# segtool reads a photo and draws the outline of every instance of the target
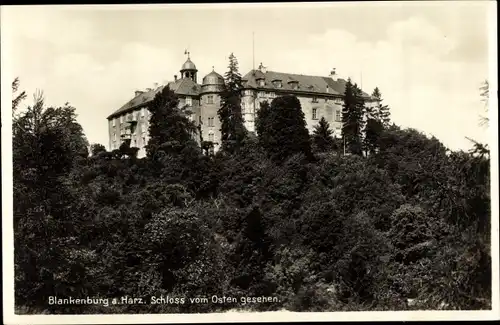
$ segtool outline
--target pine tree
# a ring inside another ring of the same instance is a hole
[[[378,140],[384,128],[384,120],[388,128],[389,120],[388,118],[389,114],[388,107],[381,105],[381,101],[382,101],[380,92],[378,88],[375,88],[371,96],[377,101],[377,106],[368,105],[366,108],[366,123],[364,143],[364,148],[367,153],[372,154],[376,152],[378,145]]]
[[[268,116],[270,112],[270,105],[268,101],[265,101],[260,104],[260,108],[257,112],[255,122],[255,129],[258,136],[260,137],[261,134],[264,134],[267,127],[266,122],[270,119],[267,119]]]
[[[356,84],[352,84],[350,78],[346,84],[344,98],[344,102],[342,112],[342,134],[348,151],[353,154],[362,155],[362,132],[364,125],[363,115],[365,114],[365,109],[364,102],[361,91]]]
[[[311,148],[309,134],[306,127],[305,116],[302,110],[299,100],[294,96],[285,96],[275,98],[271,103],[271,108],[269,109],[264,105],[259,112],[258,132],[259,142],[271,158],[276,161],[282,161],[294,154],[302,153],[309,158],[311,157]]]
[[[23,91],[19,93],[17,93],[19,88],[19,84],[20,84],[19,78],[16,78],[12,83],[12,92],[14,95],[15,96],[13,100],[12,101],[12,114],[14,115],[19,105],[22,100],[26,99],[27,96],[25,91]]]
[[[333,149],[334,141],[332,134],[333,134],[333,130],[331,130],[329,124],[323,116],[319,122],[314,128],[313,134],[312,138],[315,149],[320,152],[325,152]]]
[[[151,116],[150,120],[149,131],[150,139],[146,147],[148,158],[158,157],[160,150],[168,154],[179,153],[187,146],[195,146],[195,141],[193,135],[197,131],[194,123],[188,119],[178,107],[179,101],[174,92],[165,86],[161,91],[156,94],[149,108]]]
[[[219,118],[221,122],[221,134],[222,150],[231,153],[238,151],[244,141],[246,134],[241,109],[241,98],[242,80],[238,70],[238,61],[232,52],[229,58],[229,63],[228,70],[225,74],[225,84],[224,89],[221,94],[221,106],[218,112]]]
[[[373,92],[372,96],[378,103],[376,108],[374,111],[375,114],[375,118],[379,120],[384,128],[388,128],[390,125],[390,110],[388,106],[382,104],[383,99],[380,91],[378,87],[376,87]]]

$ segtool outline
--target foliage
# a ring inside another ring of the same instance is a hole
[[[388,128],[390,125],[390,110],[388,106],[383,104],[382,105],[383,98],[382,100],[382,95],[378,87],[377,87],[373,90],[372,96],[375,100],[377,103],[376,109],[374,111],[375,115],[373,116],[378,120],[379,120],[384,128]]]
[[[177,107],[177,100],[170,90],[164,88],[154,99],[151,133],[154,137],[147,158],[139,159],[129,142],[109,153],[98,143],[91,146],[92,156],[85,153],[88,146],[72,106],[45,109],[42,96],[13,119],[15,292],[17,310],[30,313],[184,313],[217,312],[237,307],[255,311],[286,309],[296,311],[404,310],[421,309],[491,309],[491,214],[489,149],[478,142],[472,152],[450,151],[436,138],[430,138],[418,131],[391,126],[381,128],[370,143],[376,148],[369,156],[332,154],[330,134],[326,121],[321,121],[311,141],[318,152],[311,160],[311,146],[299,100],[291,95],[262,104],[256,122],[257,138],[244,136],[235,151],[210,153],[211,143],[203,142],[199,148],[193,139],[192,125]],[[188,299],[185,304],[85,305],[47,305],[47,295],[63,297],[140,297],[147,301],[160,295]],[[209,297],[213,295],[235,297],[262,296],[278,298],[274,303],[236,304],[190,303],[188,298]],[[362,107],[356,98],[355,85],[351,85],[351,94],[344,114],[357,114]],[[350,137],[349,152],[354,152],[356,124],[345,124],[344,137]]]
[[[334,145],[334,140],[332,135],[334,131],[331,129],[329,124],[323,116],[315,127],[313,132],[312,139],[313,144],[316,150],[320,152],[325,152],[333,149]]]
[[[221,133],[222,149],[226,152],[232,153],[239,150],[246,135],[246,130],[243,124],[243,119],[241,109],[241,97],[242,81],[238,69],[238,61],[232,52],[229,57],[229,63],[228,70],[225,74],[225,81],[224,88],[221,94],[221,106],[218,112],[219,118],[221,122]]]
[[[365,105],[361,90],[358,88],[357,84],[352,84],[351,80],[349,79],[346,84],[344,96],[344,100],[342,112],[342,135],[345,140],[348,149],[350,153],[360,155],[362,154],[362,131],[364,128],[364,123],[363,116],[365,113]]]
[[[174,153],[178,154],[188,146],[195,146],[195,141],[193,136],[197,130],[195,124],[187,118],[186,114],[179,109],[179,100],[173,91],[168,87],[164,87],[156,94],[149,108],[151,116],[149,123],[149,140],[146,148],[148,157],[158,160],[165,154],[169,154]]]
[[[259,142],[272,160],[277,161],[282,161],[297,153],[302,153],[310,158],[311,154],[311,148],[309,134],[306,128],[305,117],[298,99],[294,96],[285,96],[274,98],[269,109],[265,103],[258,112],[258,120],[257,129],[259,136]]]
[[[102,152],[106,152],[106,149],[104,145],[97,143],[93,143],[95,144],[92,144],[90,149],[92,157],[93,156],[97,156]]]

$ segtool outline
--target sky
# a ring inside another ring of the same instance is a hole
[[[20,78],[20,88],[32,95],[38,88],[44,92],[47,106],[61,106],[68,102],[77,109],[78,118],[90,143],[101,143],[108,147],[107,117],[133,97],[134,91],[171,81],[186,59],[184,52],[188,48],[197,67],[199,81],[213,69],[222,75],[227,69],[229,53],[234,53],[238,60],[242,76],[261,62],[270,70],[283,72],[325,76],[334,68],[342,78],[349,77],[370,94],[376,86],[381,90],[384,101],[391,109],[393,121],[398,125],[415,128],[438,138],[451,149],[467,149],[472,146],[465,136],[485,142],[489,140],[488,130],[479,125],[479,116],[485,113],[479,88],[492,68],[489,64],[489,21],[490,1],[393,2],[364,2],[288,4],[192,5],[36,6],[17,6],[1,7],[2,31],[2,74]],[[23,105],[30,105],[33,99],[30,95]]]

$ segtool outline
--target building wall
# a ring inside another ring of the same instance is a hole
[[[260,107],[260,104],[257,103],[256,92],[252,90],[245,90],[242,95],[241,102],[242,111],[242,115],[246,129],[251,132],[255,132],[255,120],[257,111]]]
[[[202,124],[202,134],[204,141],[210,141],[210,134],[213,134],[213,141],[215,144],[214,150],[216,151],[220,148],[221,142],[221,134],[220,132],[221,124],[217,113],[220,107],[221,101],[219,94],[215,93],[205,93],[200,96],[200,113]],[[213,95],[213,103],[208,103],[208,97]],[[213,124],[210,125],[209,118],[213,118]]]
[[[325,117],[331,128],[335,132],[335,136],[340,136],[342,124],[341,120],[342,102],[341,100],[332,98],[317,98],[317,102],[313,102],[313,96],[297,96],[300,102],[302,110],[304,113],[307,129],[311,134],[313,132],[314,128],[322,117]],[[271,103],[274,98],[285,95],[271,92],[260,92],[246,91],[242,97],[242,104],[245,108],[245,112],[244,116],[245,120],[245,125],[249,131],[255,131],[255,117],[261,103],[265,101]],[[336,112],[340,112],[340,120],[336,120]],[[316,119],[313,115],[313,109],[316,109]]]
[[[125,114],[123,114],[108,121],[109,127],[109,148],[111,151],[119,148],[123,141],[122,135],[130,135],[131,142],[131,146],[140,148],[138,156],[145,156],[144,146],[147,144],[148,138],[149,118],[150,114],[146,107],[144,107]],[[137,122],[134,132],[132,133],[128,123],[125,123],[129,120]]]
[[[150,114],[146,106],[145,107],[123,115],[114,118],[108,121],[109,139],[109,147],[111,151],[119,148],[123,140],[121,135],[129,133],[131,138],[131,146],[139,148],[138,157],[141,158],[146,156],[146,152],[145,147],[149,139],[148,131]],[[341,121],[342,103],[341,99],[318,97],[317,102],[313,102],[312,96],[296,96],[299,100],[305,116],[306,126],[311,134],[321,118],[325,117],[336,137],[341,137],[342,122]],[[220,107],[221,101],[219,94],[215,93],[204,93],[199,98],[195,97],[191,97],[192,107],[192,114],[191,118],[197,126],[201,119],[202,125],[202,133],[204,141],[209,141],[212,133],[215,146],[215,151],[219,150],[221,143],[221,135],[220,131],[221,125],[217,113]],[[242,104],[243,116],[247,130],[255,132],[255,117],[261,103],[265,101],[271,102],[275,97],[283,95],[272,92],[259,92],[251,90],[247,90],[242,95]],[[130,128],[127,128],[127,119],[136,120],[137,124],[133,133],[130,133]],[[185,96],[179,97],[179,106],[184,106],[186,103]],[[208,96],[213,96],[213,103],[209,104],[207,101]],[[367,102],[366,106],[376,106],[377,102]],[[316,118],[313,118],[313,109],[317,109],[316,114]],[[213,123],[211,126],[208,119],[213,117]],[[337,111],[340,115],[340,120],[336,118]],[[199,141],[199,135],[195,139]]]

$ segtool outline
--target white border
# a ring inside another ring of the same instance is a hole
[[[271,321],[287,322],[310,321],[390,321],[399,320],[403,321],[424,320],[495,320],[500,318],[499,281],[499,248],[498,167],[498,108],[497,91],[498,87],[497,64],[497,6],[495,1],[490,1],[489,55],[491,68],[489,77],[491,94],[489,105],[491,140],[490,144],[491,154],[492,244],[492,311],[405,311],[383,312],[343,312],[305,313],[285,312],[245,313],[177,314],[94,315],[14,315],[14,268],[12,204],[12,144],[11,140],[12,128],[11,110],[6,108],[11,108],[11,82],[15,76],[9,69],[9,57],[6,53],[6,44],[11,44],[7,31],[10,26],[5,24],[6,16],[4,10],[0,10],[0,18],[4,23],[1,30],[2,48],[1,64],[2,124],[2,212],[3,250],[3,282],[4,324],[76,324],[85,323],[89,324],[144,323],[185,323]],[[221,9],[221,7],[243,7],[251,4],[222,4],[200,5],[186,4],[188,5],[168,5],[172,8],[186,9],[186,6],[194,6],[198,9]],[[76,6],[71,6],[71,10],[94,9],[99,6],[102,10],[116,9],[117,5],[87,6]],[[120,9],[150,9],[166,5],[121,5]],[[311,6],[315,3],[286,3],[289,7]],[[366,3],[362,5],[397,5],[393,2]],[[269,7],[283,7],[283,3],[265,4]],[[418,5],[433,5],[437,2],[419,2]],[[359,3],[351,2],[344,5],[359,5]],[[327,6],[339,4],[321,3],[321,5]],[[417,5],[414,1],[406,4]],[[256,6],[264,6],[264,4],[253,4]]]

